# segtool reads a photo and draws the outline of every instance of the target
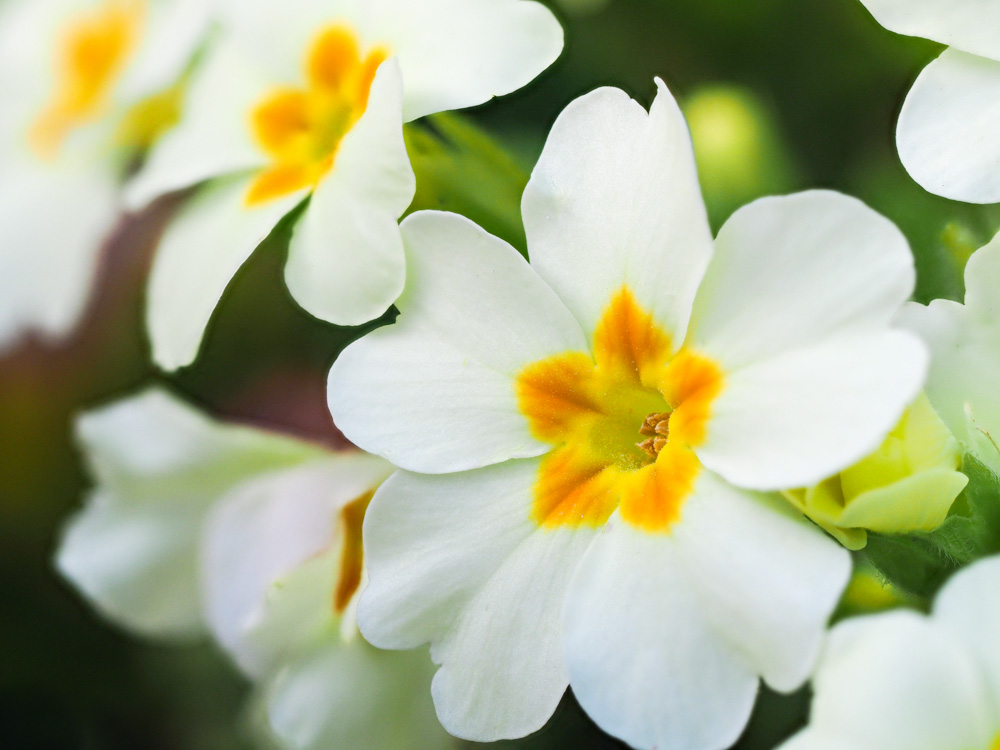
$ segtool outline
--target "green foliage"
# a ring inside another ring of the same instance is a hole
[[[422,120],[420,125],[409,124],[404,131],[406,145],[417,180],[417,191],[409,212],[428,209],[450,211],[464,215],[492,234],[505,240],[526,256],[527,245],[519,211],[521,196],[528,180],[528,172],[517,163],[500,144],[466,118],[450,113],[443,113]]]
[[[962,471],[969,477],[969,483],[961,496],[956,501],[951,513],[944,523],[933,532],[902,535],[869,534],[869,542],[863,553],[869,562],[891,583],[908,593],[928,601],[949,576],[959,568],[977,559],[1000,551],[1000,477],[969,453],[963,457]]]

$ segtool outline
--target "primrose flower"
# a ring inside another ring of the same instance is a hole
[[[924,37],[950,46],[921,72],[904,102],[897,128],[897,145],[902,162],[911,176],[928,191],[952,199],[976,203],[993,203],[1000,200],[1000,93],[1000,5],[990,0],[861,0],[878,22],[890,30],[905,35]]]
[[[982,560],[957,573],[939,592],[931,616],[899,610],[890,613],[847,619],[833,629],[813,681],[814,695],[809,726],[779,748],[785,750],[992,750],[1000,746],[1000,649],[996,636],[996,624],[1000,615],[1000,557]]]
[[[106,617],[145,636],[193,636],[208,630],[257,686],[273,733],[288,748],[319,750],[334,747],[410,750],[440,748],[447,740],[426,693],[432,666],[424,653],[390,654],[378,652],[357,635],[353,608],[363,580],[362,521],[371,495],[393,469],[386,461],[357,451],[335,452],[293,438],[211,420],[163,391],[154,389],[79,418],[77,435],[98,484],[87,506],[69,524],[56,557],[59,569]],[[385,713],[386,701],[399,709]]]
[[[223,12],[223,33],[194,76],[181,123],[157,147],[129,190],[129,200],[135,207],[160,194],[214,178],[169,228],[159,248],[150,280],[148,322],[156,362],[168,370],[193,362],[213,309],[236,270],[282,218],[309,196],[309,203],[295,224],[284,277],[292,295],[309,313],[336,324],[356,325],[380,316],[403,290],[406,266],[397,222],[414,197],[415,183],[402,136],[402,123],[436,112],[475,105],[526,85],[558,56],[562,47],[562,30],[548,9],[527,0],[288,0],[231,0]]]
[[[921,394],[875,452],[836,475],[808,488],[786,491],[783,495],[805,514],[849,549],[862,549],[867,543],[867,531],[897,534],[919,531],[932,531],[944,521],[952,504],[968,482],[968,478],[958,470],[961,463],[961,450],[959,444],[935,412],[925,396]]]
[[[439,669],[431,686],[440,719],[453,734],[479,741],[524,735],[544,725],[568,685],[599,726],[638,748],[716,750],[734,743],[750,714],[760,677],[779,690],[795,689],[810,673],[828,617],[850,574],[849,554],[775,496],[757,492],[810,485],[858,460],[877,447],[922,386],[927,354],[918,339],[887,324],[911,291],[914,275],[908,246],[895,226],[854,199],[824,191],[760,200],[735,213],[713,244],[698,186],[689,134],[675,101],[660,81],[649,113],[618,89],[602,88],[570,104],[555,123],[521,204],[532,262],[459,215],[417,212],[401,224],[409,268],[398,321],[351,344],[334,363],[329,384],[331,411],[349,439],[403,468],[377,491],[364,526],[370,583],[359,602],[360,631],[376,646],[407,649],[429,641]]]
[[[909,302],[900,314],[899,324],[919,334],[933,352],[926,390],[929,400],[943,421],[961,442],[984,463],[1000,474],[1000,450],[996,442],[1000,432],[1000,402],[997,398],[997,378],[1000,371],[1000,315],[996,303],[1000,282],[1000,235],[971,255],[965,270],[965,304],[943,299],[934,300],[927,306]]]
[[[8,0],[0,5],[0,205],[0,280],[0,348],[12,344],[22,333],[33,328],[53,337],[67,333],[79,319],[91,287],[102,242],[117,218],[119,182],[131,159],[177,119],[179,81],[206,29],[211,4],[202,0]]]

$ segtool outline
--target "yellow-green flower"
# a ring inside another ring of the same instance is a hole
[[[867,544],[867,531],[898,533],[933,530],[943,522],[953,502],[969,481],[960,471],[961,451],[958,443],[931,406],[925,395],[920,395],[877,450],[854,465],[814,486],[784,492],[786,498],[849,549],[861,549]]]

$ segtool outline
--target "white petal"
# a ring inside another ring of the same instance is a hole
[[[207,620],[215,636],[249,675],[261,675],[276,658],[272,653],[263,653],[244,637],[268,615],[268,594],[271,588],[305,562],[340,544],[342,531],[338,513],[345,504],[374,489],[393,469],[387,462],[372,456],[354,452],[334,455],[273,474],[256,477],[234,489],[218,502],[207,520],[202,557],[203,596]],[[333,586],[316,596],[332,614]]]
[[[151,502],[145,499],[98,493],[88,499],[88,506],[69,520],[56,555],[56,564],[61,574],[75,585],[105,617],[126,628],[147,636],[188,637],[200,633],[203,628],[197,585],[197,558],[198,544],[205,508],[179,497],[177,503]]]
[[[563,31],[553,14],[540,3],[517,0],[482,0],[472,3],[467,0],[426,0],[420,3],[384,1],[374,3],[372,25],[399,58],[406,84],[404,118],[409,121],[432,113],[477,105],[525,86],[557,59],[563,49]]]
[[[355,750],[439,750],[453,743],[436,720],[428,688],[433,668],[425,650],[406,653],[379,652],[360,640],[345,646],[331,638],[323,645],[301,656],[283,668],[266,689],[266,701],[272,729],[289,750],[330,750],[341,748]]]
[[[797,347],[813,345],[832,335],[885,326],[912,293],[915,279],[913,260],[906,239],[894,224],[855,199],[832,191],[810,191],[787,196],[760,199],[737,211],[725,224],[717,237],[714,255],[698,294],[689,338],[696,347],[721,362],[727,371]]]
[[[283,217],[304,198],[304,191],[252,208],[244,203],[251,179],[239,178],[212,182],[205,186],[186,203],[168,227],[157,250],[149,280],[147,322],[155,363],[165,370],[173,370],[194,362],[211,316],[230,281],[240,267]]]
[[[404,117],[408,121],[436,112],[473,106],[525,86],[557,58],[563,47],[562,29],[549,10],[539,3],[517,0],[423,0],[419,4],[406,0],[290,0],[278,6],[265,1],[227,0],[223,4],[226,24],[247,48],[258,52],[270,69],[285,77],[296,74],[309,43],[324,26],[344,22],[358,34],[365,47],[381,46],[399,58],[405,83]]]
[[[808,486],[842,470],[874,450],[921,390],[928,363],[927,349],[918,338],[904,331],[887,330],[842,336],[767,359],[727,375],[722,393],[714,400],[706,442],[694,449],[705,465],[739,487],[769,490]]]
[[[11,344],[27,330],[36,329],[50,336],[63,336],[71,330],[82,314],[93,284],[104,239],[114,226],[118,210],[117,184],[112,171],[107,165],[95,163],[68,163],[50,166],[24,160],[5,159],[0,177],[0,238],[0,344],[0,349]]]
[[[987,748],[995,732],[974,661],[944,629],[915,613],[902,611],[878,616],[850,619],[833,629],[814,681],[814,696],[810,724],[813,732],[850,741],[852,745],[881,750],[938,750],[942,748]]]
[[[342,325],[358,325],[380,316],[403,291],[406,263],[398,221],[412,200],[415,190],[415,180],[403,140],[401,112],[402,83],[397,62],[389,60],[379,68],[371,89],[367,109],[357,125],[343,138],[332,170],[317,187],[305,213],[292,236],[285,276],[290,293],[303,308],[323,320]]]
[[[992,0],[861,0],[880,24],[897,33],[911,36],[924,37],[972,53],[1000,60],[1000,7]]]
[[[952,50],[947,50],[923,70],[905,100],[897,126],[897,145],[900,158],[910,175],[928,191],[948,198],[975,203],[992,203],[1000,201],[1000,62]]]
[[[82,415],[76,422],[76,433],[90,469],[100,484],[128,490],[138,487],[168,499],[176,496],[180,479],[186,491],[196,490],[208,494],[218,495],[247,476],[277,467],[292,465],[307,458],[325,455],[326,451],[310,443],[248,427],[217,422],[163,389],[151,388],[139,394]],[[192,487],[188,480],[193,476],[200,478]]]
[[[775,689],[784,692],[796,689],[809,677],[818,657],[826,624],[851,574],[851,560],[848,552],[794,512],[783,499],[739,491],[708,472],[699,481],[695,493],[685,503],[675,535],[692,586],[712,627]]]
[[[4,127],[15,123],[19,138],[48,100],[55,81],[56,69],[53,48],[67,16],[77,13],[86,4],[86,0],[51,0],[45,3],[34,0],[6,0],[0,4],[0,90],[4,103],[0,116],[0,122]],[[0,132],[6,138],[9,134],[4,128]]]
[[[374,645],[406,649],[430,640],[434,660],[442,665],[434,680],[433,691],[440,719],[451,734],[480,741],[523,736],[543,726],[560,701],[567,683],[561,652],[559,618],[569,577],[593,535],[589,530],[540,530],[531,518],[532,489],[537,473],[538,461],[520,461],[471,472],[433,477],[399,472],[383,485],[372,502],[365,524],[365,543],[370,581],[361,598],[358,615],[362,632]]]
[[[996,628],[1000,618],[1000,557],[995,556],[975,563],[950,579],[938,595],[934,605],[933,620],[951,631],[957,642],[962,644],[974,657],[991,690],[990,705],[994,707],[995,720],[1000,726],[1000,644],[996,636]]]
[[[206,39],[213,13],[213,3],[205,0],[160,0],[149,3],[142,42],[129,63],[116,87],[115,96],[117,100],[132,103],[148,96],[156,94],[176,83],[192,60],[198,48]]]
[[[269,90],[274,81],[260,70],[233,44],[224,39],[213,45],[194,73],[186,93],[181,121],[159,139],[147,157],[143,166],[126,187],[125,200],[130,208],[139,209],[160,195],[196,184],[205,180],[263,166],[268,159],[252,138],[250,116],[253,108]]]
[[[981,441],[972,433],[966,415],[966,404],[975,423],[973,429],[985,430],[996,440],[1000,435],[1000,401],[996,397],[1000,382],[1000,311],[996,305],[996,290],[1000,288],[1000,235],[971,256],[965,271],[967,305],[948,300],[935,300],[928,306],[912,303],[907,305],[898,317],[899,324],[917,333],[929,345],[932,355],[926,391],[934,408],[951,431],[989,463],[996,464],[1000,458],[988,440]]]
[[[601,728],[640,750],[718,750],[735,742],[749,718],[758,686],[758,677],[748,663],[715,631],[704,611],[695,586],[685,571],[685,562],[676,543],[667,535],[646,533],[612,518],[583,560],[573,580],[563,616],[566,634],[565,651],[572,689],[581,706]]]
[[[293,464],[320,454],[320,450],[300,442],[247,428],[217,424],[163,391],[155,389],[80,417],[77,423],[77,436],[99,488],[87,507],[70,522],[56,559],[60,570],[106,614],[123,625],[146,634],[187,634],[200,628],[201,620],[197,578],[197,553],[204,516],[211,504],[233,485],[258,472]]]
[[[613,294],[627,285],[641,305],[655,317],[679,343],[683,339],[695,294],[711,255],[711,235],[699,189],[689,133],[676,103],[662,82],[657,80],[658,93],[649,113],[620,90],[603,87],[571,103],[557,119],[525,191],[522,209],[532,265],[571,309],[587,332],[592,331]]]
[[[405,219],[402,227],[407,253],[407,288],[397,304],[402,312],[397,323],[369,334],[343,351],[330,373],[330,407],[336,424],[354,443],[410,470],[437,473],[475,468],[511,458],[537,456],[550,448],[532,437],[526,420],[517,407],[514,379],[523,366],[558,352],[587,349],[582,333],[567,310],[514,249],[462,217],[453,214],[421,212]]]

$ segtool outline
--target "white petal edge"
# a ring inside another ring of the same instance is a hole
[[[548,452],[549,446],[534,439],[517,403],[514,379],[523,366],[566,350],[588,350],[583,335],[570,313],[514,249],[459,215],[421,211],[403,221],[402,232],[407,254],[407,287],[397,304],[402,313],[396,323],[371,333],[345,349],[334,364],[329,379],[329,405],[336,424],[352,442],[407,469],[429,473],[459,471]]]
[[[124,197],[126,205],[133,210],[141,209],[157,197],[211,179],[266,166],[268,158],[254,141],[251,129],[251,111],[274,83],[273,79],[256,67],[240,49],[228,39],[217,40],[197,67],[186,90],[180,122],[161,137],[148,154],[142,167],[126,186]]]
[[[324,643],[290,661],[265,686],[265,699],[272,730],[289,750],[329,750],[334,747],[361,750],[439,750],[454,744],[437,721],[428,690],[433,666],[424,649],[405,653],[380,652],[360,640],[340,645],[333,635]]]
[[[146,97],[156,94],[178,82],[193,59],[200,45],[207,41],[214,10],[213,3],[205,0],[153,0],[147,9],[142,41],[117,84],[114,94],[115,98],[127,104],[137,102]]]
[[[208,509],[227,489],[255,473],[293,464],[321,454],[318,448],[298,441],[248,428],[217,423],[165,391],[155,388],[81,416],[76,423],[76,436],[98,486],[85,508],[69,520],[55,560],[60,572],[113,621],[145,635],[187,636],[202,630],[197,563],[203,522]]]
[[[920,336],[930,348],[932,355],[926,391],[931,404],[954,435],[976,453],[980,459],[1000,470],[1000,458],[995,447],[977,431],[982,430],[993,436],[1000,436],[1000,403],[995,396],[1000,384],[1000,311],[996,304],[996,291],[1000,286],[1000,234],[970,257],[965,270],[966,305],[949,300],[934,300],[927,306],[910,302],[898,315],[898,324]],[[973,421],[970,425],[967,410]]]
[[[906,239],[894,224],[856,199],[835,192],[818,190],[760,199],[736,211],[721,229],[715,243],[715,252],[697,296],[688,344],[713,357],[729,370],[799,347],[810,346],[830,336],[886,325],[912,293],[915,281],[913,258]]]
[[[117,180],[109,165],[93,162],[49,165],[23,159],[5,160],[0,182],[0,205],[4,206],[0,220],[0,284],[0,350],[13,345],[26,331],[37,330],[50,337],[60,337],[68,334],[82,316],[94,283],[103,244],[115,224],[119,209]]]
[[[1000,7],[991,0],[861,0],[869,11],[879,23],[888,29],[900,34],[927,38],[975,54],[1000,60]]]
[[[819,656],[828,621],[851,575],[851,554],[788,506],[781,497],[742,492],[707,471],[683,506],[681,519],[673,533],[691,583],[707,621],[754,669],[772,688],[785,693],[796,689],[809,678]]]
[[[718,750],[734,743],[748,721],[758,688],[758,677],[748,663],[721,638],[707,619],[693,581],[689,579],[677,545],[668,535],[647,533],[623,523],[616,515],[609,521],[584,558],[572,581],[563,614],[565,657],[572,689],[579,703],[600,728],[640,750]]]
[[[189,639],[205,632],[198,593],[197,576],[198,544],[205,508],[180,501],[176,507],[162,503],[138,502],[133,498],[98,492],[87,498],[87,507],[70,518],[64,529],[55,558],[55,564],[61,575],[72,583],[104,617],[129,630],[145,636]]]
[[[171,371],[190,364],[195,360],[211,317],[228,284],[241,266],[284,216],[297,206],[306,195],[303,191],[254,207],[247,206],[245,200],[252,178],[241,177],[210,182],[191,197],[169,224],[158,246],[149,279],[146,319],[154,361],[162,369]]]
[[[973,203],[992,203],[1000,201],[1000,62],[949,49],[923,69],[906,98],[897,125],[897,146],[900,158],[910,176],[929,192],[948,198]]]
[[[940,591],[935,600],[932,619],[953,634],[954,639],[973,655],[991,691],[989,705],[994,708],[994,721],[1000,726],[1000,648],[996,636],[996,623],[1000,621],[1000,557],[996,556],[973,563],[953,576]]]
[[[202,594],[207,621],[215,637],[247,674],[260,676],[278,657],[254,647],[262,641],[248,641],[246,635],[268,615],[268,598],[272,587],[309,560],[343,543],[339,512],[344,505],[374,489],[391,473],[393,467],[383,460],[356,451],[324,457],[283,471],[257,476],[233,489],[216,503],[206,522],[201,557]],[[333,588],[318,594],[318,598],[332,610]]]
[[[689,132],[677,104],[661,80],[656,79],[657,95],[648,113],[619,89],[601,88],[578,99],[566,107],[554,125],[524,193],[522,210],[532,265],[573,312],[586,332],[592,332],[612,296],[624,286],[630,289],[639,304],[656,318],[678,344],[683,340],[694,298],[712,253],[712,239],[698,182]]]
[[[332,23],[344,23],[358,34],[363,48],[383,47],[399,58],[405,85],[404,117],[407,122],[437,112],[473,106],[526,85],[558,57],[563,47],[563,31],[551,12],[539,3],[522,0],[427,0],[417,3],[395,0],[292,0],[279,6],[259,0],[225,0],[221,5],[224,24],[246,49],[255,51],[269,70],[292,81],[298,73],[307,47],[318,32]]]
[[[369,508],[364,535],[370,581],[361,598],[358,614],[362,634],[376,645],[388,648],[410,648],[430,640],[433,660],[442,665],[432,684],[439,718],[448,731],[462,738],[486,741],[524,736],[544,725],[560,701],[568,681],[562,659],[560,613],[571,573],[593,536],[592,530],[541,530],[531,518],[532,490],[537,475],[538,461],[514,461],[476,471],[433,477],[400,471],[382,486]]]
[[[298,303],[316,317],[340,325],[358,325],[380,316],[402,292],[406,273],[406,262],[398,221],[413,198],[416,186],[402,134],[402,83],[398,63],[393,59],[380,66],[373,82],[366,111],[340,144],[332,170],[315,189],[308,207],[293,233],[285,273],[287,287]]]
[[[540,3],[521,0],[484,0],[474,3],[463,0],[429,0],[419,4],[407,2],[383,2],[376,6],[372,25],[399,58],[406,84],[404,118],[410,121],[429,114],[479,105],[496,96],[507,94],[525,86],[556,60],[563,50],[563,30],[553,14]]]
[[[877,448],[924,385],[929,359],[926,345],[910,332],[886,329],[830,338],[824,342],[785,353],[727,374],[721,394],[713,402],[706,441],[694,449],[704,465],[738,487],[759,490],[773,490],[809,486],[844,469]]]
[[[935,750],[942,747],[987,748],[995,733],[986,696],[973,658],[951,635],[928,619],[911,611],[900,611],[879,615],[850,619],[834,627],[813,682],[814,696],[808,731],[874,750]]]

